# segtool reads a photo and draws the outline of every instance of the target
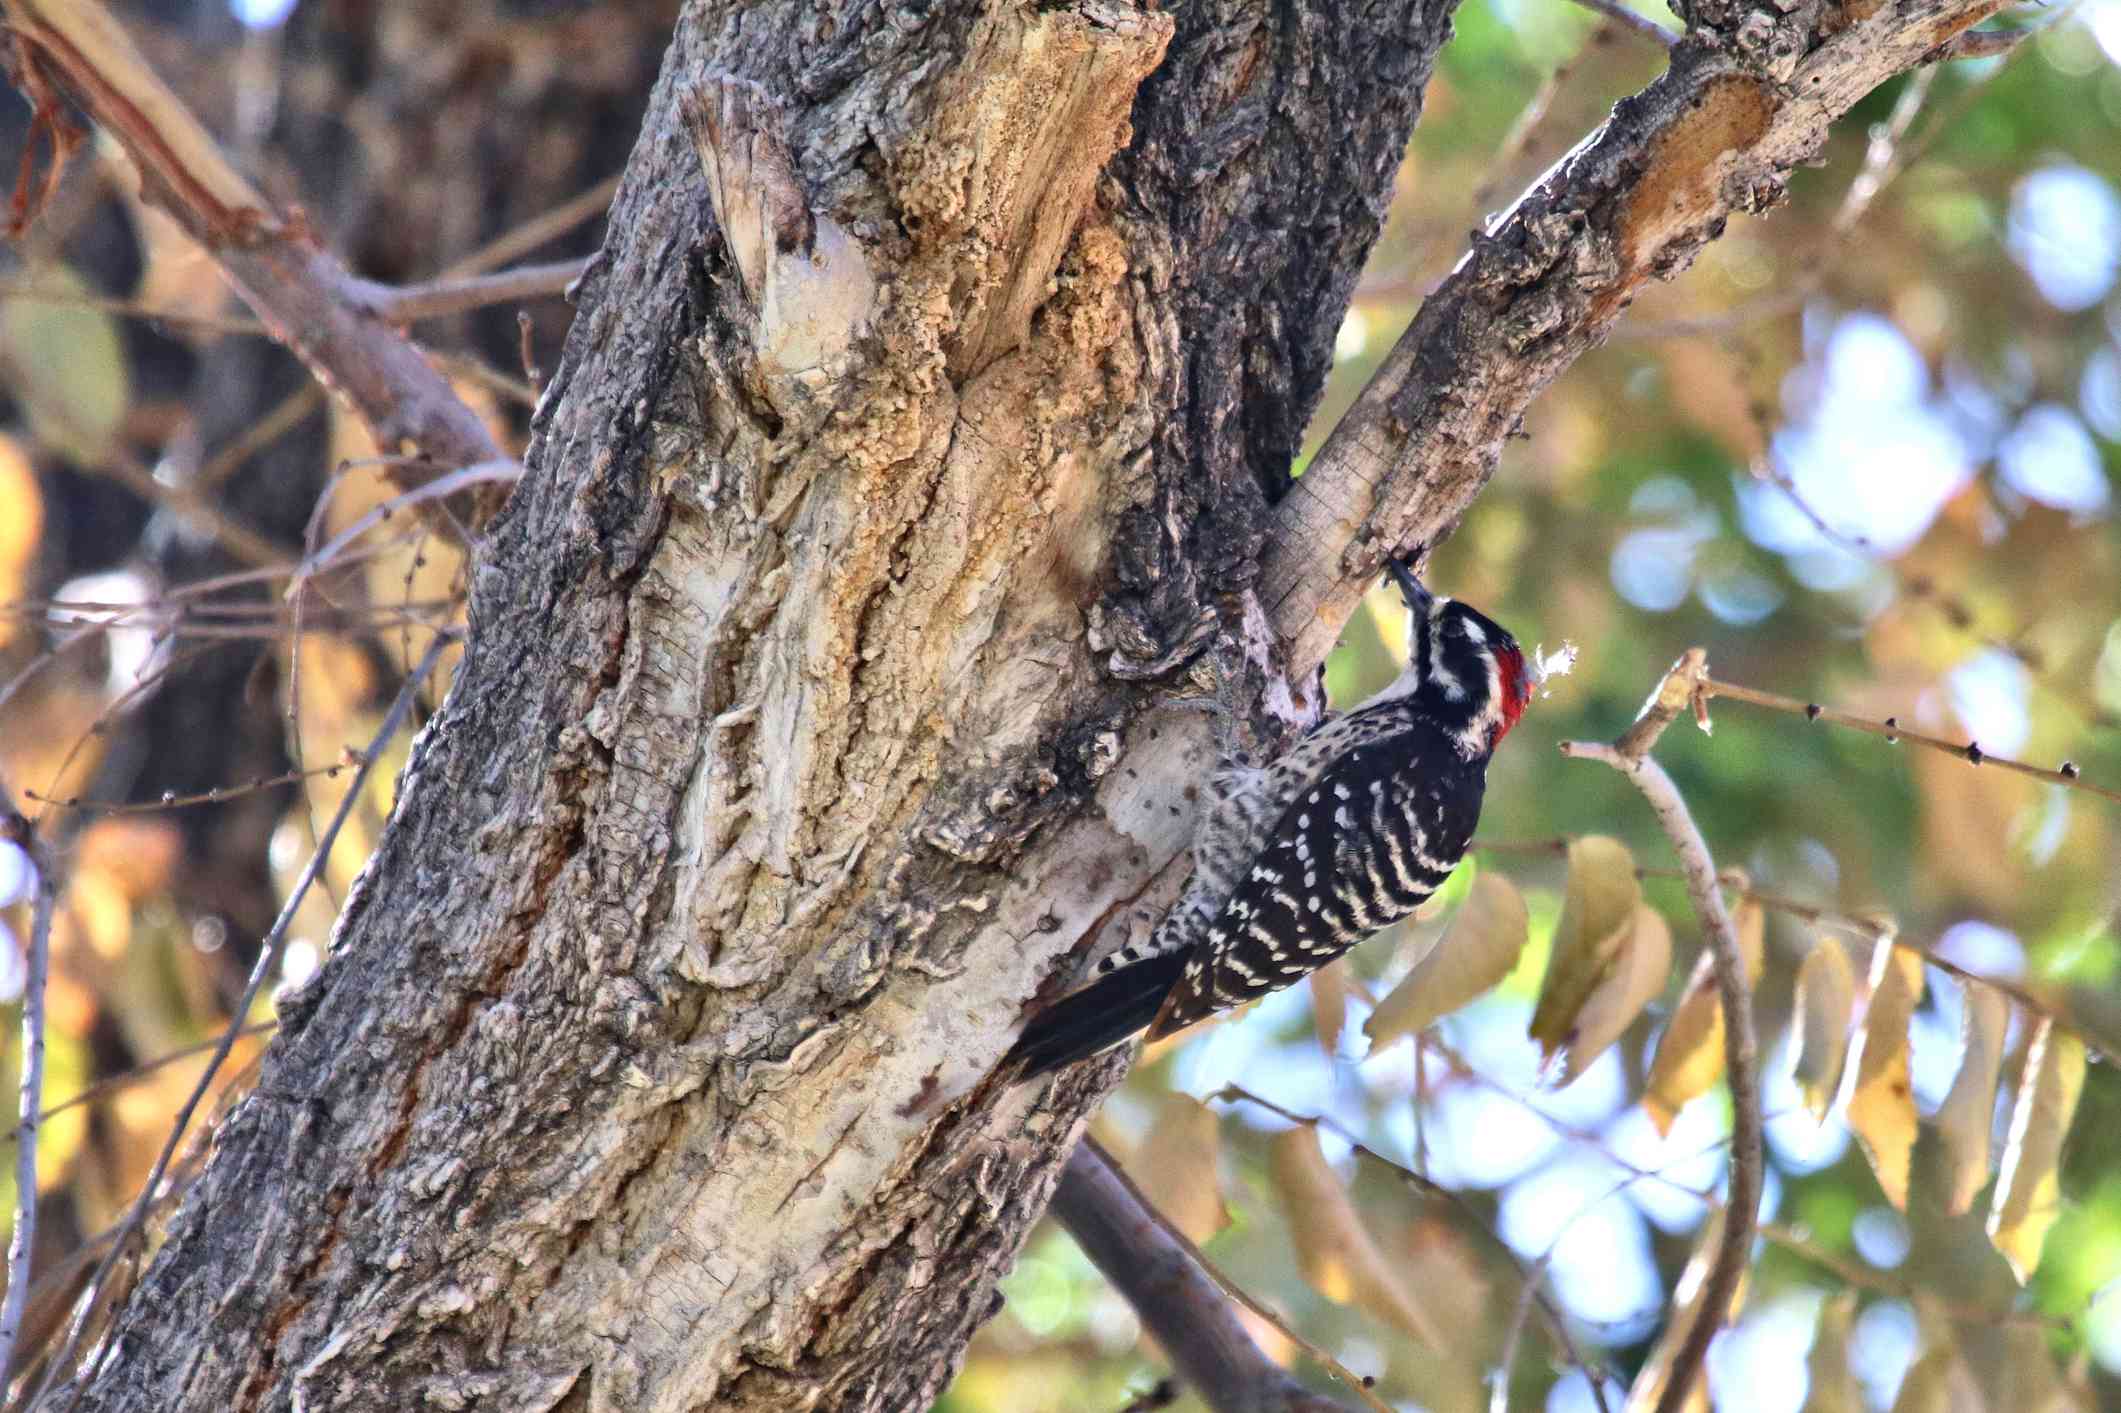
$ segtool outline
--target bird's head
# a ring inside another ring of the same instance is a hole
[[[1533,684],[1525,656],[1512,635],[1482,613],[1461,602],[1429,592],[1401,560],[1389,559],[1386,567],[1403,594],[1410,613],[1406,688],[1426,714],[1451,734],[1468,757],[1489,754],[1518,721],[1531,697]]]

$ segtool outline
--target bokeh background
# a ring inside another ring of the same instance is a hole
[[[1678,948],[1665,996],[1572,1086],[1552,1088],[1525,1032],[1561,903],[1561,839],[1607,833],[1654,871],[1672,859],[1641,799],[1611,770],[1561,758],[1557,741],[1615,736],[1683,648],[1704,645],[1718,677],[1900,723],[2121,787],[2121,576],[2112,504],[2121,444],[2121,0],[2013,13],[2038,34],[2007,54],[1934,66],[1869,98],[1769,219],[1743,219],[1543,397],[1430,577],[1534,641],[1581,650],[1496,758],[1479,853],[1438,906],[1312,982],[1146,1056],[1097,1131],[1225,1272],[1405,1408],[1490,1407],[1527,1267],[1540,1276],[1609,1400],[1654,1351],[1722,1173],[1729,1103],[1712,1090],[1660,1137],[1640,1103],[1648,1064],[1700,942],[1678,884],[1646,880]],[[30,1334],[50,1328],[156,1151],[257,946],[408,668],[459,614],[464,565],[447,543],[399,520],[292,598],[285,570],[392,493],[364,438],[243,315],[210,265],[137,199],[121,153],[91,141],[42,218],[0,260],[0,775],[70,857],[53,942],[48,1103],[87,1093],[41,1132],[45,1210]],[[2101,1056],[2121,1052],[2121,808],[2093,796],[1728,701],[1706,735],[1682,721],[1659,747],[1718,858],[1772,894],[1895,925],[1903,937],[2038,998],[2013,1012],[1995,1146],[2037,1014],[2084,1038],[2094,1058],[2060,1167],[2061,1216],[2022,1288],[1971,1214],[1946,1213],[1935,1136],[1924,1126],[1905,1211],[1891,1204],[1839,1116],[1816,1124],[1788,1078],[1793,978],[1822,929],[1771,909],[1759,1000],[1770,1133],[1768,1219],[1739,1320],[1710,1353],[1718,1409],[2121,1406],[2121,1083]],[[269,191],[301,206],[363,275],[393,281],[594,249],[596,217],[537,223],[596,191],[624,162],[674,5],[533,3],[369,6],[164,1],[120,6],[153,60]],[[1388,227],[1342,331],[1321,436],[1477,226],[1662,66],[1655,45],[1558,0],[1467,0],[1430,92]],[[1052,1223],[1039,1230],[942,1407],[954,1413],[1125,1408],[1165,1367],[1131,1313]],[[1530,903],[1532,939],[1506,982],[1414,1044],[1368,1053],[1362,1019],[1446,925],[1473,872],[1505,874]],[[569,312],[554,302],[441,321],[418,330],[512,446]],[[387,815],[397,740],[297,920],[279,985],[314,970],[336,908]],[[1940,1105],[1961,1059],[1961,983],[1933,966],[1911,1025],[1910,1081],[1922,1116]],[[1516,1408],[1590,1409],[1591,1377],[1528,1320],[1500,1394]],[[1395,673],[1400,610],[1381,593],[1349,627],[1328,684],[1348,704]],[[20,995],[28,867],[0,845],[0,995]],[[1396,1276],[1396,1301],[1338,1278],[1319,1245],[1350,1221]],[[1320,1203],[1287,1115],[1308,1117],[1340,1202]],[[11,100],[0,127],[21,148],[27,113]]]

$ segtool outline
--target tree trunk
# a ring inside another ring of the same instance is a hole
[[[982,1084],[1026,1004],[1093,945],[1145,925],[1182,875],[1197,782],[1213,763],[1210,716],[1160,705],[1178,682],[1252,696],[1276,674],[1263,634],[1240,623],[1263,537],[1448,25],[1446,4],[1343,6],[1223,0],[1167,14],[1096,0],[1061,6],[696,4],[685,11],[515,494],[479,556],[468,657],[403,776],[393,822],[341,918],[328,966],[282,1009],[284,1030],[83,1381],[84,1408],[920,1408],[941,1390],[1115,1064],[1029,1097]],[[1316,706],[1282,696],[1286,722]]]
[[[1902,0],[1764,10],[1693,0],[1669,69],[1474,242],[1299,485],[1275,505],[1448,21],[1447,6],[1204,0],[1168,14],[1096,0],[1067,5],[875,3],[837,11],[786,1],[687,7],[514,497],[479,556],[468,657],[404,772],[395,816],[309,989],[283,1002],[284,1029],[85,1379],[89,1408],[920,1408],[940,1390],[1115,1063],[1015,1094],[986,1082],[1026,1003],[1155,915],[1182,876],[1196,790],[1222,732],[1264,750],[1318,708],[1282,671],[1303,682],[1383,554],[1446,534],[1538,389],[1609,330],[1642,282],[1679,271],[1735,210],[1764,210],[1848,106],[1997,7],[2001,0]],[[1181,685],[1235,705],[1227,724],[1167,702]]]

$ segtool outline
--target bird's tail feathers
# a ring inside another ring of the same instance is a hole
[[[1033,1079],[1126,1041],[1151,1023],[1183,970],[1184,953],[1170,953],[1125,966],[1064,997],[1031,1018],[1004,1062],[1021,1066],[1017,1081]]]

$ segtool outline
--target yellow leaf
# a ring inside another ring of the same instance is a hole
[[[1725,1028],[1712,951],[1704,947],[1689,978],[1687,988],[1661,1036],[1646,1085],[1643,1106],[1660,1135],[1667,1135],[1680,1110],[1720,1081],[1725,1071]],[[1742,902],[1732,917],[1750,983],[1757,984],[1764,962],[1765,909],[1750,898]]]
[[[30,462],[18,438],[0,435],[0,602],[29,597],[25,576],[40,545],[44,511],[43,498]],[[0,622],[0,642],[5,642],[17,624]]]
[[[123,879],[105,867],[77,867],[64,899],[62,923],[69,924],[60,934],[68,942],[79,936],[103,960],[116,960],[124,955],[132,936],[132,907]]]
[[[1850,1363],[1849,1347],[1857,1301],[1856,1292],[1845,1289],[1824,1301],[1808,1362],[1809,1390],[1805,1405],[1809,1413],[1863,1413],[1866,1404]]]
[[[1221,1193],[1219,1175],[1219,1125],[1216,1115],[1205,1105],[1183,1093],[1167,1093],[1161,1098],[1154,1124],[1126,1167],[1155,1208],[1196,1243],[1205,1241],[1231,1224]]]
[[[1444,1341],[1380,1252],[1322,1153],[1314,1129],[1300,1125],[1274,1138],[1270,1151],[1271,1170],[1286,1213],[1304,1277],[1318,1293],[1338,1303],[1355,1303],[1432,1349],[1444,1348]]]
[[[1844,945],[1838,939],[1816,933],[1814,944],[1801,966],[1796,987],[1793,1028],[1799,1039],[1793,1074],[1811,1114],[1823,1124],[1834,1102],[1843,1071],[1854,1007],[1854,971]]]
[[[1924,986],[1921,958],[1882,939],[1876,945],[1869,980],[1870,995],[1863,1022],[1854,1041],[1854,1077],[1847,1108],[1848,1123],[1870,1163],[1888,1200],[1898,1209],[1905,1211],[1910,1158],[1917,1133],[1917,1116],[1909,1073],[1909,1023]]]
[[[1764,906],[1756,900],[1749,898],[1740,901],[1732,915],[1732,920],[1745,966],[1749,983],[1757,985],[1764,969],[1766,914]]]
[[[2060,1153],[2084,1083],[2086,1059],[2083,1041],[2055,1026],[2052,1016],[2042,1018],[2029,1044],[1987,1226],[1990,1241],[2005,1258],[2019,1282],[2024,1284],[2038,1264],[2044,1241],[2059,1212],[2061,1198],[2058,1173]]]
[[[1671,935],[1663,916],[1646,904],[1637,904],[1633,924],[1611,969],[1583,1004],[1567,1044],[1560,1081],[1563,1086],[1575,1081],[1635,1020],[1651,1000],[1662,993],[1671,971]]]
[[[1465,899],[1442,936],[1367,1018],[1363,1029],[1377,1052],[1403,1036],[1415,1034],[1491,989],[1512,971],[1528,937],[1528,912],[1520,894],[1506,876],[1485,869],[1476,876]]]
[[[4,349],[9,374],[36,438],[77,463],[91,468],[109,460],[129,401],[129,366],[114,316],[89,304],[91,289],[73,270],[59,263],[32,263],[16,283],[43,298],[12,297],[0,302],[0,349]]]
[[[182,859],[183,843],[178,825],[172,816],[120,816],[101,819],[84,829],[77,846],[77,867],[102,870],[130,902],[138,902],[155,895],[168,886],[170,876]]]
[[[1603,836],[1585,836],[1570,843],[1569,870],[1563,909],[1554,936],[1552,951],[1529,1032],[1549,1059],[1567,1044],[1583,1006],[1614,964],[1632,932],[1640,893],[1631,854],[1620,842]]]
[[[1339,1042],[1345,1026],[1348,990],[1346,962],[1344,957],[1313,973],[1310,979],[1314,1028],[1321,1048],[1329,1059],[1338,1054]]]
[[[1988,1177],[1990,1144],[1996,1096],[2010,1009],[2004,996],[1991,987],[1970,981],[1962,983],[1962,1015],[1963,1059],[1951,1090],[1935,1117],[1936,1127],[1944,1148],[1948,1185],[1947,1210],[1954,1215],[1965,1214]]]

